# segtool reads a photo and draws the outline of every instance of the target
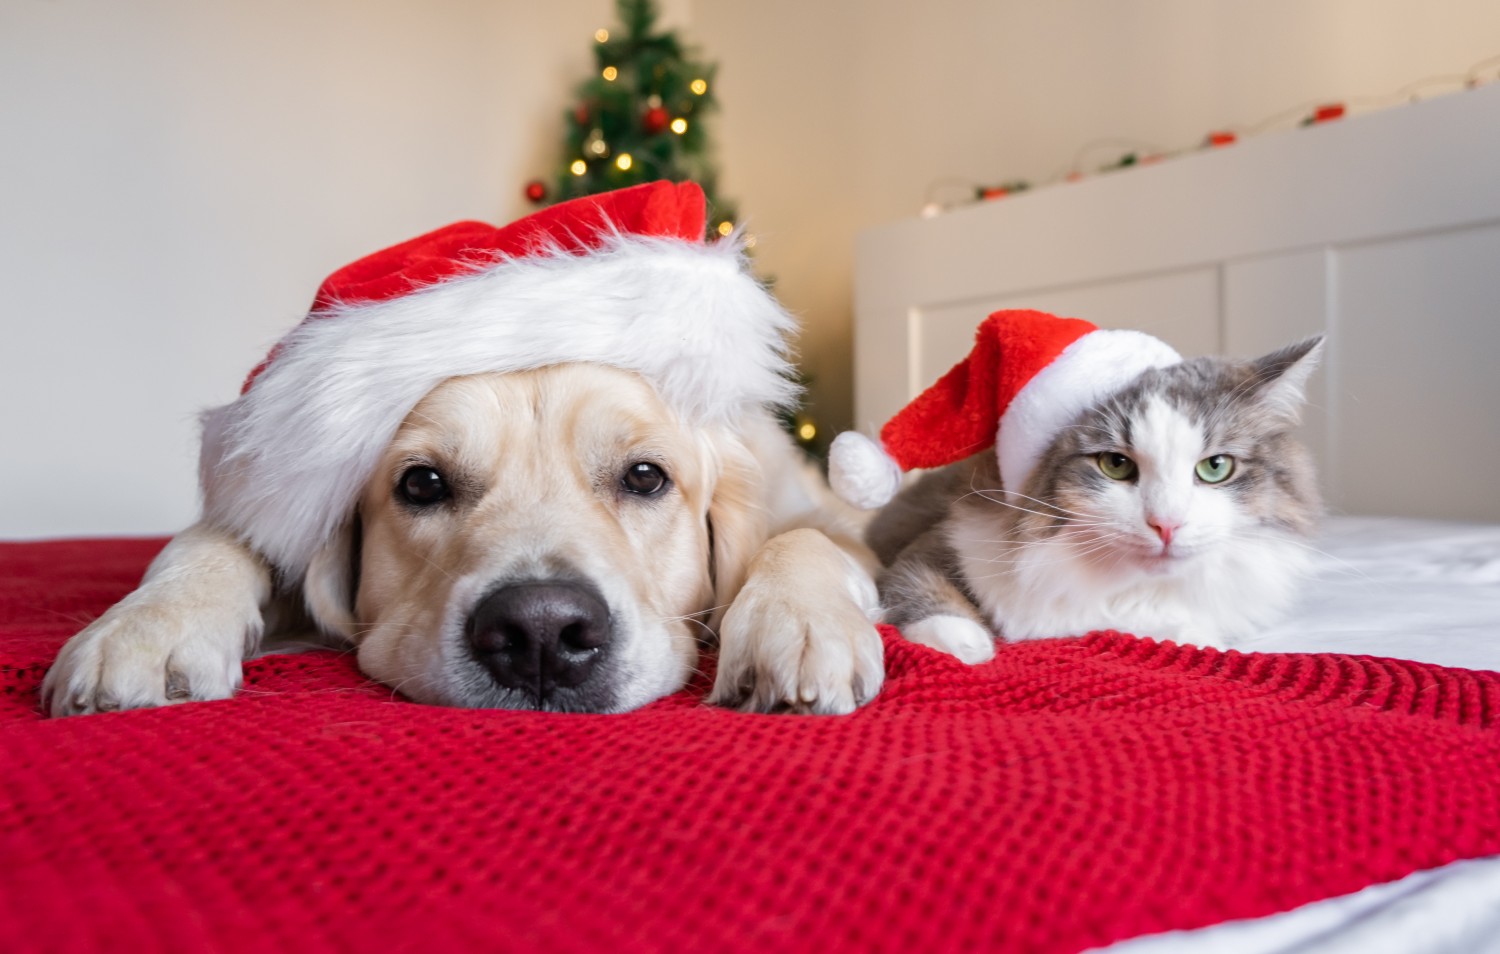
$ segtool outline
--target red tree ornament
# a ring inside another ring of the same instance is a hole
[[[644,130],[649,134],[655,135],[665,130],[670,120],[670,116],[665,108],[660,106],[653,106],[645,112],[642,120]]]
[[[1314,114],[1313,118],[1315,123],[1319,123],[1331,121],[1342,118],[1345,114],[1345,106],[1341,103],[1332,103],[1319,106]]]
[[[528,182],[525,188],[525,195],[527,199],[533,203],[539,204],[545,200],[547,196],[547,189],[545,184],[540,180],[533,180]]]

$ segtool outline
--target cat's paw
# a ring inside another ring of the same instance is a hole
[[[902,635],[909,641],[935,649],[953,656],[966,664],[973,665],[985,662],[993,658],[996,648],[995,638],[987,629],[966,618],[950,615],[935,615],[908,625],[902,629]]]
[[[871,618],[877,611],[875,588],[867,573],[820,532],[797,529],[774,539],[754,560],[748,580],[725,615],[721,628],[718,670],[709,702],[747,711],[846,714],[874,698],[884,681],[884,646]]]

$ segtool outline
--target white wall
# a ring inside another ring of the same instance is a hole
[[[852,246],[856,230],[918,213],[930,183],[949,176],[990,183],[1014,178],[1047,179],[1067,169],[1081,145],[1108,137],[1127,137],[1169,147],[1191,144],[1212,128],[1253,122],[1301,104],[1390,92],[1425,76],[1454,73],[1500,51],[1500,3],[1491,0],[1203,0],[819,0],[696,0],[693,33],[722,64],[724,184],[766,238],[757,251],[785,300],[808,320],[803,350],[826,426],[852,423],[850,350]],[[1094,166],[1114,158],[1107,151],[1095,155]]]
[[[550,4],[513,0],[279,0],[230,4],[180,0],[6,0],[0,7],[0,416],[0,537],[169,532],[195,514],[196,410],[234,398],[243,376],[302,314],[322,276],[355,257],[458,218],[504,219],[526,210],[521,188],[530,176],[550,169],[571,87],[591,66],[591,33],[612,18],[610,0]]]

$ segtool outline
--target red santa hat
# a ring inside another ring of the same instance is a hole
[[[504,227],[463,221],[373,254],[335,272],[321,286],[310,312],[251,374],[238,400],[205,413],[200,473],[206,519],[235,531],[289,577],[299,578],[317,548],[347,520],[380,455],[409,411],[440,381],[458,375],[522,370],[569,362],[597,363],[640,373],[686,421],[733,423],[748,412],[784,405],[794,396],[784,342],[796,324],[749,272],[738,241],[704,243],[705,200],[698,185],[657,182],[552,206]]]
[[[830,452],[830,480],[836,493],[852,505],[867,509],[882,506],[896,494],[905,470],[946,466],[994,446],[1003,483],[1006,491],[1021,492],[1053,438],[1082,412],[1124,387],[1146,370],[1178,363],[1182,358],[1166,343],[1136,330],[1102,330],[1089,322],[1032,311],[996,311],[980,325],[972,352],[892,418],[880,431],[881,445],[854,431],[836,437]]]

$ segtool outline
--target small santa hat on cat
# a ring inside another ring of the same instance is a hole
[[[848,503],[866,510],[882,506],[897,493],[904,470],[943,467],[995,446],[1003,484],[1007,491],[1018,492],[1027,484],[1039,460],[1057,434],[1087,408],[1117,392],[1145,371],[1178,363],[1182,358],[1166,343],[1136,330],[1103,330],[1086,321],[1027,310],[995,311],[979,327],[972,352],[882,427],[879,445],[858,432],[846,432],[837,436],[830,450],[830,481],[835,492]]]
[[[705,242],[706,199],[697,184],[661,181],[561,203],[502,227],[472,221],[456,223],[368,256],[336,271],[320,287],[310,312],[251,373],[238,400],[204,413],[200,472],[206,519],[241,536],[288,578],[297,580],[316,551],[349,517],[383,450],[411,409],[441,380],[461,375],[516,371],[575,361],[606,365],[638,373],[687,421],[734,423],[750,412],[786,405],[795,393],[785,350],[795,322],[750,273],[737,240]]]

